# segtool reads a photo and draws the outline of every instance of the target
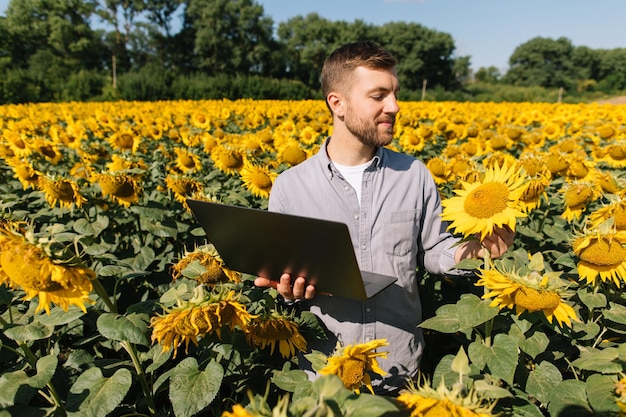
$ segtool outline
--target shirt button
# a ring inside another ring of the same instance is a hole
[[[367,249],[367,245],[366,244],[362,244],[362,249],[365,250]]]
[[[359,218],[359,215],[355,215],[354,218],[356,220],[360,219]]]
[[[367,313],[370,313],[372,309],[369,307],[367,307],[366,310]]]
[[[344,185],[344,189],[347,191],[348,191],[350,187],[346,185],[345,187]]]

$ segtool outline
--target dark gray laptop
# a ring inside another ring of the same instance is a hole
[[[343,223],[243,207],[210,202],[187,198],[187,203],[201,226],[229,269],[277,281],[284,272],[290,273],[294,279],[298,276],[302,276],[316,286],[316,292],[329,294],[359,300],[365,300],[372,297],[396,281],[394,277],[359,270],[347,225]]]

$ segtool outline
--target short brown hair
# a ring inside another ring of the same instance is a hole
[[[347,83],[353,71],[358,67],[364,67],[372,69],[390,69],[396,66],[397,61],[393,55],[376,43],[371,41],[360,41],[343,45],[330,54],[324,63],[321,73],[321,82],[322,92],[325,99],[330,92]]]

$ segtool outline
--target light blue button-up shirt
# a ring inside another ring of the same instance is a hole
[[[430,173],[422,162],[413,157],[380,147],[370,165],[365,169],[362,180],[362,192],[360,205],[355,191],[333,165],[327,153],[328,138],[317,154],[280,174],[273,185],[269,200],[269,210],[342,222],[348,225],[360,269],[397,277],[397,282],[374,297],[364,302],[343,298],[318,295],[308,303],[308,309],[322,320],[330,340],[314,343],[309,347],[331,355],[338,341],[343,345],[367,342],[376,339],[387,339],[390,345],[381,349],[389,352],[388,359],[378,358],[379,366],[389,373],[383,380],[372,379],[377,392],[393,391],[404,387],[408,378],[416,376],[425,342],[419,324],[422,320],[422,309],[417,287],[416,268],[421,267],[434,274],[444,274],[455,265],[454,256],[458,239],[446,231],[447,224],[440,221],[441,205],[439,192]]]

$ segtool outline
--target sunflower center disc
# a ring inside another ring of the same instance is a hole
[[[468,194],[464,203],[464,210],[470,215],[476,218],[490,218],[495,215],[501,213],[506,209],[509,196],[509,192],[508,188],[505,184],[496,182],[490,182],[480,186]]]

